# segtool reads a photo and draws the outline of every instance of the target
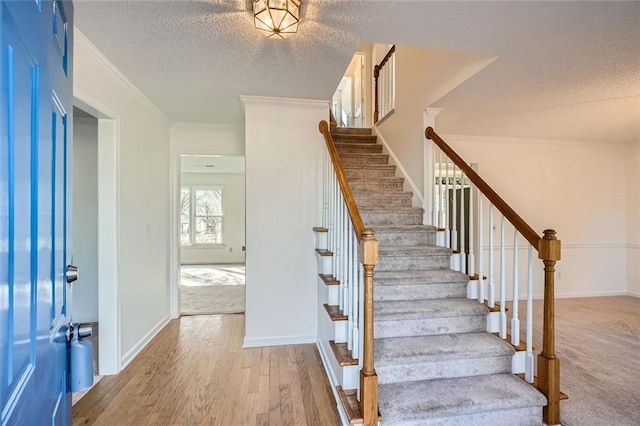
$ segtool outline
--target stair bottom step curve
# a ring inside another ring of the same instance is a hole
[[[495,425],[514,426],[542,425],[542,408],[546,403],[546,398],[533,387],[512,374],[492,375],[381,385],[379,391],[379,401],[380,411],[384,418],[384,425],[440,425],[444,426],[463,425]]]

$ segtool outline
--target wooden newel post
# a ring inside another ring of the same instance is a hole
[[[375,65],[374,68],[374,82],[375,80],[374,89],[374,115],[373,122],[374,124],[378,121],[379,117],[379,99],[378,81],[381,67],[379,65]]]
[[[360,372],[360,408],[363,419],[364,426],[373,426],[378,424],[378,380],[374,365],[374,330],[373,307],[373,290],[374,268],[378,261],[378,243],[374,236],[374,231],[370,229],[365,229],[360,244],[360,260],[363,265],[364,273],[364,331],[363,336],[364,340],[363,351],[363,366]]]
[[[543,344],[542,351],[538,356],[538,389],[546,396],[548,401],[547,406],[543,408],[543,419],[545,424],[550,425],[560,424],[560,362],[555,353],[555,329],[554,316],[555,302],[554,275],[556,261],[561,260],[561,242],[556,237],[556,230],[545,230],[543,238],[538,241],[538,257],[543,260],[545,273],[544,290]]]

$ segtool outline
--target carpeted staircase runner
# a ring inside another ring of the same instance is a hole
[[[375,269],[374,307],[375,365],[379,380],[379,408],[385,425],[542,425],[542,406],[547,405],[544,396],[528,384],[511,373],[512,346],[486,331],[488,309],[484,306],[465,297],[469,276],[449,269],[451,250],[435,245],[436,228],[422,225],[423,210],[411,206],[412,194],[403,190],[403,179],[395,176],[395,165],[388,165],[388,158],[369,129],[337,129],[331,133],[365,225],[374,229],[379,243],[379,262]]]

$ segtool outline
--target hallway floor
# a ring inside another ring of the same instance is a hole
[[[181,265],[180,298],[180,309],[181,315],[204,315],[230,313],[244,313],[245,299],[245,264],[221,264],[219,265]]]
[[[285,425],[310,426],[339,424],[334,398],[316,346],[312,344],[242,349],[244,314],[184,317],[171,321],[133,361],[118,376],[106,376],[81,400],[73,408],[73,425],[245,425]]]

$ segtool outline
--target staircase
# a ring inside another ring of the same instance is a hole
[[[388,164],[388,158],[369,129],[336,128],[331,134],[365,226],[374,229],[379,245],[379,257],[374,276],[374,356],[379,385],[379,408],[383,425],[542,425],[542,407],[547,404],[545,397],[529,384],[511,373],[514,350],[511,345],[486,331],[488,310],[484,305],[467,298],[468,275],[450,270],[451,249],[435,246],[437,229],[423,225],[423,210],[412,206],[412,193],[403,191],[403,179],[395,176],[395,166]],[[342,359],[334,365],[346,365]],[[327,278],[323,282],[328,285],[331,280]],[[332,307],[327,305],[328,314]]]

